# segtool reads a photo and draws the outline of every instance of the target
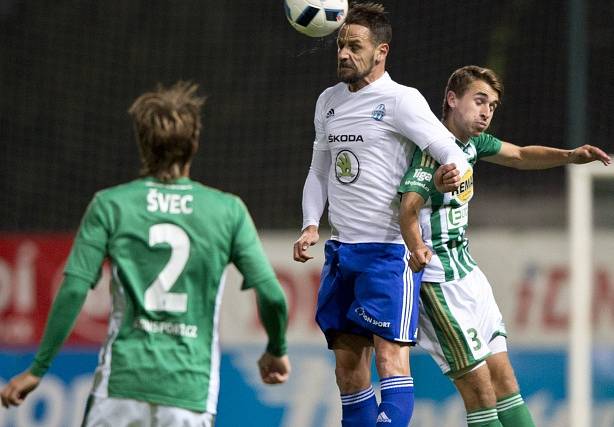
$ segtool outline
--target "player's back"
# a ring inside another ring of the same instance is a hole
[[[235,196],[210,188],[184,177],[167,185],[152,178],[144,178],[97,193],[85,218],[102,222],[106,234],[106,250],[113,267],[113,306],[108,341],[102,349],[94,393],[149,401],[162,404],[215,413],[218,380],[215,364],[219,362],[216,325],[221,293],[220,283],[225,269],[233,256],[233,246],[238,228],[248,215],[243,203]]]

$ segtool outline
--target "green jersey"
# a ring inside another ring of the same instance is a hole
[[[462,278],[472,271],[476,263],[469,253],[466,232],[468,224],[468,203],[473,195],[473,176],[461,182],[460,188],[451,193],[451,197],[446,197],[435,189],[433,178],[435,172],[439,165],[430,156],[416,148],[410,166],[399,187],[399,193],[415,192],[421,195],[425,200],[425,204],[419,213],[423,239],[434,255],[424,270],[423,281],[438,283]],[[500,151],[502,144],[500,140],[489,134],[483,133],[476,137],[471,137],[466,145],[457,140],[457,143],[466,155],[467,161],[473,167],[479,158],[495,155]],[[466,202],[462,204],[457,203],[457,199]]]
[[[170,184],[164,184],[152,178],[144,178],[98,192],[93,199],[83,219],[65,270],[67,277],[75,276],[92,285],[97,281],[103,259],[108,256],[112,265],[112,288],[113,304],[107,339],[101,350],[93,391],[93,395],[135,399],[159,404],[215,413],[219,386],[218,316],[223,288],[223,277],[227,265],[232,262],[244,276],[243,288],[257,287],[273,281],[279,286],[272,268],[265,256],[254,225],[245,206],[238,197],[210,188],[186,178],[179,179]]]

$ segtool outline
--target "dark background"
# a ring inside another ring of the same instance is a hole
[[[0,232],[74,230],[94,191],[135,178],[140,167],[126,110],[136,96],[160,83],[169,85],[179,79],[196,81],[208,98],[204,111],[204,131],[191,176],[209,185],[238,194],[246,201],[259,228],[299,230],[301,193],[311,156],[313,108],[321,90],[336,83],[335,35],[315,40],[295,32],[286,21],[281,1],[163,1],[159,0],[55,1],[4,0],[0,2]],[[567,2],[551,0],[384,1],[394,28],[388,70],[395,81],[420,89],[439,117],[444,85],[451,71],[465,64],[477,64],[493,68],[504,79],[506,94],[490,130],[502,139],[521,145],[540,144],[564,148],[568,146],[568,64],[569,28]],[[564,167],[549,171],[519,172],[483,163],[478,166],[472,215],[478,225],[564,226],[566,181]],[[614,1],[587,1],[587,141],[614,153],[612,116],[614,111]],[[604,189],[601,198],[614,198],[611,191]]]

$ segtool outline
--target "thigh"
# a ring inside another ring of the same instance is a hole
[[[421,333],[419,342],[436,360],[444,373],[451,375],[453,378],[466,372],[489,356],[491,352],[489,344],[494,336],[505,333],[500,312],[497,306],[488,282],[478,269],[477,269],[461,280],[439,284],[433,283],[423,283],[421,289]]]
[[[214,423],[214,415],[206,412],[202,413],[191,411],[186,409],[169,406],[155,405],[153,418],[154,422],[152,427],[213,427]]]
[[[127,399],[106,397],[99,397],[90,395],[87,406],[82,426],[85,427],[150,427],[151,423],[152,405],[148,403],[131,399]]]
[[[325,263],[323,267],[317,301],[316,321],[326,338],[329,346],[332,350],[332,341],[337,334],[342,333],[370,337],[372,333],[357,325],[348,318],[347,314],[355,300],[354,275],[343,266],[338,253],[345,249],[348,245],[335,241],[328,240],[325,246]]]
[[[390,341],[412,343],[416,340],[418,317],[419,289],[420,281],[415,281],[408,264],[409,253],[404,245],[390,244],[364,244],[359,256],[354,257],[354,270],[356,275],[355,290],[356,298],[347,315],[350,319],[363,328],[378,336]]]

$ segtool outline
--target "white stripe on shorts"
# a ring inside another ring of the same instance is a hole
[[[410,254],[408,249],[405,247],[403,282],[404,287],[403,290],[403,303],[399,335],[399,339],[403,341],[410,341],[409,332],[413,307],[412,303],[413,299],[414,286],[412,273],[409,267],[409,258]]]

